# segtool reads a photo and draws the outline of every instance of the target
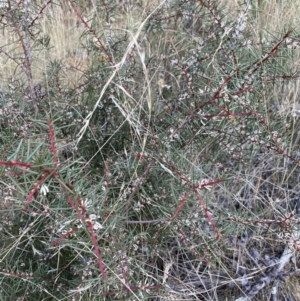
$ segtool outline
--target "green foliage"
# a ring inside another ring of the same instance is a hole
[[[0,26],[4,33],[14,32],[16,46],[22,50],[10,55],[4,45],[0,50],[0,55],[16,64],[16,76],[1,86],[0,105],[1,194],[0,271],[1,300],[132,300],[170,299],[171,290],[183,298],[185,293],[193,298],[213,299],[210,290],[202,287],[199,279],[217,271],[224,276],[224,283],[211,281],[211,290],[220,296],[238,296],[246,288],[234,280],[240,277],[234,266],[238,260],[250,269],[249,261],[236,258],[230,241],[237,241],[247,233],[249,249],[270,250],[275,258],[285,245],[284,238],[275,237],[275,232],[286,233],[297,223],[287,216],[295,207],[298,185],[298,155],[294,148],[299,121],[294,118],[292,108],[283,111],[283,90],[297,78],[298,72],[291,62],[296,54],[291,48],[299,38],[297,31],[287,30],[275,34],[272,41],[254,41],[248,25],[255,20],[246,5],[238,17],[227,13],[216,1],[168,1],[152,6],[142,1],[132,7],[131,14],[124,12],[116,1],[95,0],[89,8],[79,1],[68,1],[69,8],[48,2],[44,4],[10,1],[11,5],[1,9],[6,20]],[[58,7],[71,10],[71,14],[85,29],[80,38],[80,53],[86,53],[85,69],[75,62],[70,65],[66,60],[47,60],[47,67],[37,83],[33,75],[39,63],[34,56],[40,51],[51,51],[51,35],[41,31],[39,20]],[[25,18],[27,9],[32,9],[37,15],[31,19]],[[123,18],[126,29],[114,22]],[[188,277],[197,269],[196,280]],[[170,271],[167,262],[172,262]]]

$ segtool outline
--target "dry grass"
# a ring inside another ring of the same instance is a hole
[[[64,62],[67,67],[67,76],[71,86],[79,82],[82,75],[91,63],[88,54],[82,45],[83,40],[82,35],[86,29],[68,5],[61,5],[59,1],[48,7],[40,20],[40,24],[43,35],[49,36],[50,40],[49,50],[44,49],[33,54],[33,71],[34,81],[38,82],[47,69],[47,62],[56,60]],[[274,34],[282,32],[284,28],[297,28],[299,23],[300,5],[297,0],[281,1],[272,0],[262,1],[256,0],[252,5],[253,10],[252,15],[255,21],[251,23],[252,39],[259,42],[262,38],[272,40]],[[117,28],[121,31],[127,30],[134,33],[143,21],[148,10],[162,2],[158,0],[156,2],[150,1],[139,1],[138,7],[133,0],[127,4],[120,1],[118,13],[111,18],[111,27]],[[83,13],[87,20],[91,19],[96,16],[98,25],[105,35],[105,20],[99,15],[96,1],[92,0],[88,8],[79,0],[78,7]],[[18,70],[15,63],[11,60],[9,60],[2,54],[0,57],[0,73],[2,81],[6,82],[10,79],[14,78]],[[16,46],[17,37],[10,32],[4,32],[0,34],[1,39],[0,47],[4,47],[5,50],[12,55],[16,54],[21,51],[21,46]],[[226,1],[222,0],[219,5],[232,14],[235,11],[237,16],[242,8],[239,1]],[[151,49],[151,42],[149,45],[149,51],[155,51],[155,49]],[[275,96],[278,91],[274,91]],[[40,1],[40,5],[44,2]]]
[[[270,33],[281,32],[285,28],[293,28],[297,29],[299,26],[299,21],[300,5],[298,1],[292,0],[283,1],[279,0],[254,0],[256,1],[251,1],[252,15],[256,20],[256,22],[252,22],[252,26],[253,34],[258,38],[265,32],[264,34]],[[235,11],[238,12],[242,11],[244,6],[242,1],[236,0],[231,1],[221,0],[220,2],[228,11],[233,12]]]
[[[49,49],[40,50],[33,54],[33,75],[36,83],[45,72],[47,68],[47,62],[56,60],[64,63],[70,84],[78,81],[90,64],[89,56],[82,46],[85,41],[81,37],[86,30],[72,9],[69,5],[60,5],[60,2],[55,3],[47,7],[40,21],[42,35],[50,37],[50,42]],[[285,29],[290,28],[297,28],[299,25],[300,5],[295,1],[278,1],[274,0],[262,1],[257,0],[253,3],[250,15],[253,20],[251,23],[252,39],[259,42],[263,37],[272,40],[272,34],[281,32]],[[112,28],[134,33],[143,21],[147,12],[155,7],[163,1],[152,1],[146,0],[140,1],[120,1],[118,12],[111,19],[111,24]],[[98,26],[105,36],[105,21],[99,13],[99,9],[96,6],[96,2],[92,0],[89,6],[85,4],[81,1],[77,2],[77,7],[83,14],[88,21],[95,17]],[[13,56],[21,51],[21,45],[18,46],[16,35],[9,32],[2,32],[0,35],[1,40],[0,46]],[[16,64],[2,54],[0,56],[0,76],[5,82],[14,77],[17,70]],[[233,1],[220,1],[220,5],[226,10],[231,13],[236,12],[236,16],[243,10],[239,0]],[[41,6],[43,2],[38,3]],[[152,52],[156,46],[154,45]]]
[[[87,69],[91,62],[88,54],[83,46],[87,42],[83,36],[87,29],[79,20],[72,8],[68,5],[61,5],[61,1],[55,2],[48,6],[45,10],[39,22],[41,34],[50,38],[49,49],[39,47],[39,50],[33,54],[33,65],[32,65],[34,81],[38,82],[42,74],[46,74],[47,65],[49,61],[61,61],[66,68],[66,75],[69,80],[70,84],[77,82]],[[121,32],[128,31],[128,33],[134,33],[143,21],[148,11],[155,8],[161,1],[148,1],[139,1],[137,6],[136,1],[127,1],[124,4],[121,0],[115,15],[110,20],[112,28]],[[92,23],[88,21],[94,19],[99,32],[98,35],[104,37],[106,33],[106,20],[99,13],[99,9],[96,5],[96,1],[91,1],[90,5],[83,4],[83,1],[77,1],[76,6],[88,22],[89,26]],[[22,50],[16,34],[8,31],[0,32],[0,46],[13,56],[17,56]],[[17,67],[15,61],[8,59],[4,54],[0,54],[0,76],[6,82],[10,79],[14,78]],[[41,7],[44,2],[38,0],[38,7]]]

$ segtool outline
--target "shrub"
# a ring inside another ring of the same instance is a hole
[[[1,86],[1,169],[2,207],[0,279],[3,300],[174,300],[178,298],[212,300],[234,300],[267,299],[277,286],[279,294],[295,299],[297,294],[278,280],[289,276],[294,281],[295,270],[290,265],[290,259],[299,259],[293,251],[298,250],[297,218],[299,213],[298,176],[298,156],[294,146],[298,140],[297,108],[281,101],[290,86],[297,83],[298,72],[292,62],[296,58],[299,36],[295,30],[284,28],[271,39],[269,34],[256,40],[251,33],[251,22],[258,20],[248,1],[238,15],[230,14],[215,1],[172,1],[128,3],[93,1],[86,6],[80,1],[56,2],[51,0],[43,3],[36,1],[7,1],[1,8],[1,27],[4,37],[11,40],[0,47],[1,60],[6,60],[15,73]],[[65,54],[63,58],[56,57],[53,39],[66,30],[74,39],[75,49],[68,48],[64,39],[59,40]],[[62,29],[56,32],[60,21]]]

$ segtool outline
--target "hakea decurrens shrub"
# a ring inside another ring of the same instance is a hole
[[[0,269],[1,292],[8,298],[22,298],[26,300],[62,299],[79,300],[115,299],[142,300],[153,297],[168,297],[168,293],[185,291],[196,298],[210,295],[198,282],[221,265],[227,278],[222,282],[211,282],[228,289],[233,295],[238,276],[229,264],[226,244],[237,248],[247,243],[257,250],[257,243],[250,240],[253,234],[262,235],[261,227],[277,228],[282,235],[278,249],[298,250],[297,235],[294,229],[297,213],[265,193],[277,178],[281,186],[294,179],[299,160],[288,143],[296,138],[294,130],[298,125],[292,114],[282,115],[276,108],[280,106],[267,97],[278,83],[293,81],[296,75],[288,63],[299,40],[297,32],[288,28],[271,41],[253,39],[249,26],[249,0],[238,15],[226,15],[216,1],[167,1],[154,4],[143,2],[132,6],[131,18],[125,4],[95,0],[87,7],[80,1],[8,1],[1,8],[1,30],[13,37],[14,51],[6,45],[0,45],[0,57],[10,62],[18,72],[1,86],[0,104],[1,154],[1,188],[3,192],[2,247]],[[64,59],[50,59],[51,32],[43,32],[42,24],[53,24],[53,11],[58,16],[61,9],[65,14],[65,26],[70,25],[72,30],[82,30],[79,39],[80,47],[73,52],[67,51]],[[252,296],[259,293],[257,284],[263,280],[257,270],[257,283],[245,280],[239,288]],[[50,55],[41,76],[35,76],[39,69],[39,54],[43,50]],[[281,273],[287,261],[277,255],[281,268],[273,269],[268,281]],[[275,177],[270,170],[272,164],[279,166]],[[199,286],[187,285],[196,276]],[[291,197],[296,197],[294,190],[287,185]],[[251,165],[261,177],[251,174]],[[118,20],[123,20],[125,29],[118,24]],[[288,172],[282,173],[281,163]],[[264,251],[269,248],[265,239]]]

